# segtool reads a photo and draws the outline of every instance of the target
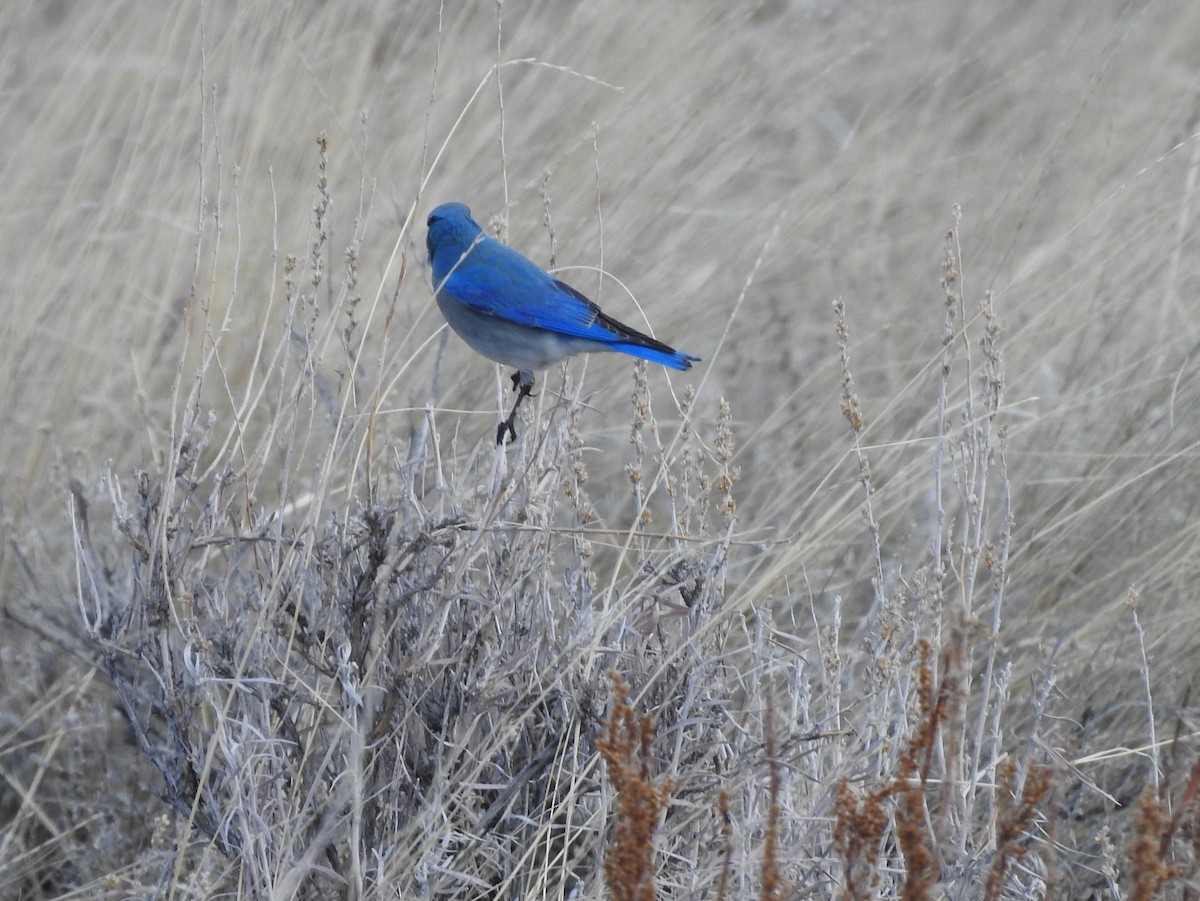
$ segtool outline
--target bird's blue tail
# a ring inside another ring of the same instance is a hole
[[[679,351],[605,314],[592,302],[568,286],[563,285],[573,294],[583,300],[596,317],[596,324],[608,334],[611,349],[665,366],[677,370],[689,370],[693,362],[699,362],[700,358]]]
[[[700,358],[666,347],[662,349],[641,344],[625,343],[613,344],[613,349],[643,359],[677,370],[687,370],[691,368],[693,362],[698,362]]]

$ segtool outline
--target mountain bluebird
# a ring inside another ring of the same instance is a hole
[[[497,444],[503,443],[506,433],[515,440],[514,418],[522,401],[533,392],[534,370],[542,370],[578,353],[616,351],[684,371],[700,358],[676,350],[604,314],[595,303],[509,247],[483,233],[463,203],[449,203],[436,207],[428,217],[427,247],[431,261],[437,302],[448,323],[469,346],[489,359],[518,369],[511,378],[518,396],[510,414],[497,428]]]

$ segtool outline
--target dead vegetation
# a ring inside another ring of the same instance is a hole
[[[1020,203],[968,206],[946,220],[894,219],[907,196],[878,197],[895,173],[864,169],[888,129],[842,134],[842,181],[791,195],[706,237],[679,227],[700,205],[648,197],[656,212],[604,232],[603,268],[635,279],[646,260],[647,316],[706,358],[686,381],[603,360],[548,373],[513,446],[494,450],[491,396],[477,387],[490,370],[435,335],[420,247],[428,201],[462,198],[495,126],[459,126],[483,105],[499,117],[503,198],[489,227],[528,244],[548,239],[550,260],[587,259],[582,215],[602,222],[631,176],[658,163],[628,156],[609,167],[606,126],[584,124],[583,198],[550,171],[518,188],[522,136],[554,134],[529,78],[553,77],[556,91],[610,91],[583,61],[557,69],[507,51],[497,21],[435,21],[427,26],[441,56],[423,61],[425,135],[411,144],[422,168],[387,214],[369,162],[379,138],[369,117],[291,143],[305,182],[230,160],[254,147],[246,111],[292,102],[287,90],[242,108],[205,68],[189,141],[193,200],[184,253],[139,255],[168,311],[123,332],[136,352],[112,367],[135,412],[60,423],[60,411],[106,405],[83,375],[68,405],[57,393],[55,351],[31,352],[47,334],[111,337],[123,314],[47,305],[41,325],[13,316],[11,464],[5,470],[4,642],[0,649],[0,895],[27,898],[908,898],[1194,897],[1197,883],[1197,786],[1189,608],[1195,492],[1193,337],[1172,319],[1190,284],[1190,181],[1200,161],[1190,137],[1098,199],[1089,181],[1074,217],[1046,226],[1036,215],[1088,168],[1066,164],[1097,107],[1135,44],[1100,40],[1087,94],[1032,171],[1006,172]],[[999,111],[1027,76],[1007,67],[960,98],[939,77],[914,135],[954,134],[960,107]],[[838,46],[893,52],[834,16],[830,55],[805,57],[805,85],[841,84]],[[655,152],[735,210],[723,161],[702,173],[671,131]],[[773,119],[713,84],[708,95],[758,118],[753,143],[779,171]],[[487,33],[508,62],[460,76],[461,40]],[[889,222],[886,246],[825,222],[869,208]],[[647,81],[678,92],[709,70],[692,52]],[[640,136],[663,115],[641,94],[618,121]],[[123,285],[129,254],[100,267],[79,258],[93,285]],[[907,57],[860,74],[868,95],[917,64]],[[76,449],[47,464],[46,440],[79,427]],[[89,249],[126,233],[101,208]],[[422,131],[412,116],[380,127],[384,144]],[[203,62],[229,75],[254,62],[217,51]],[[552,14],[534,10],[525,26],[557,35]],[[789,155],[815,153],[783,128]],[[798,310],[798,288],[829,294]],[[591,35],[596,23],[570,21],[564,34]],[[935,177],[915,190],[954,197]],[[130,179],[122,206],[145,202]],[[14,197],[35,195],[14,169]],[[769,41],[753,67],[776,65]],[[1112,298],[1137,296],[1115,320]],[[465,91],[450,116],[443,91]],[[891,309],[897,290],[922,300]],[[990,65],[990,44],[965,67]],[[309,77],[333,83],[309,56]]]

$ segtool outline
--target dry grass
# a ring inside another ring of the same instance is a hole
[[[1194,593],[1198,541],[1195,187],[1200,166],[1193,84],[1200,14],[1163,3],[992,7],[920,2],[879,10],[763,2],[754,8],[537,3],[440,9],[374,4],[253,8],[224,1],[191,6],[34,4],[0,10],[8,139],[0,252],[7,273],[0,571],[0,897],[891,898],[1195,897],[1198,881]],[[481,221],[637,325],[639,305],[656,332],[705,361],[685,379],[615,358],[594,358],[545,375],[510,449],[490,446],[507,382],[438,327],[421,246],[427,210],[446,199],[469,201]]]

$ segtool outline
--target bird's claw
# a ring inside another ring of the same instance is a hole
[[[532,389],[534,382],[532,372],[518,371],[511,374],[511,380],[513,384],[513,390],[519,393],[508,418],[500,423],[497,429],[496,445],[499,446],[505,444],[505,435],[508,434],[510,440],[516,440],[515,423],[515,418],[520,405],[526,397],[533,397]]]
[[[510,417],[503,421],[498,425],[496,439],[496,446],[504,445],[506,432],[508,433],[510,441],[516,439],[516,434],[513,421],[514,417]]]

